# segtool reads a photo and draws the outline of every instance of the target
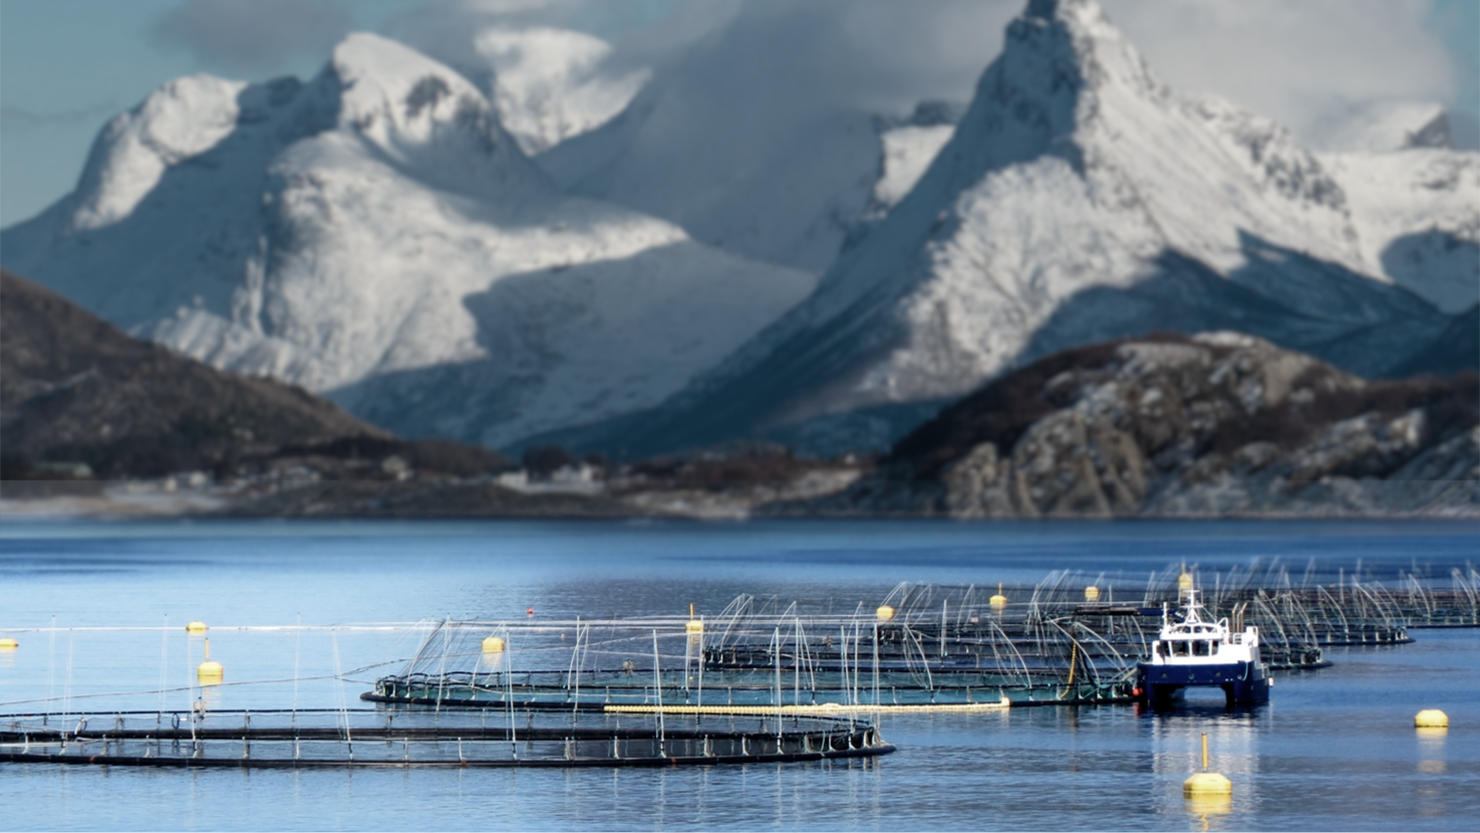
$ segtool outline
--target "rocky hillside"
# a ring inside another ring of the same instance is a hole
[[[875,472],[829,499],[773,505],[776,514],[893,514],[960,517],[1040,517],[1291,515],[1480,515],[1480,381],[1472,370],[1447,381],[1430,376],[1398,381],[1365,381],[1304,354],[1283,350],[1251,336],[1218,331],[1193,337],[1169,334],[1066,350],[1013,372],[956,403],[903,439]]]
[[[161,346],[135,340],[50,291],[7,272],[0,272],[0,431],[10,477],[48,459],[87,462],[100,476],[148,475],[215,467],[229,452],[323,443],[355,437],[386,441],[389,435],[303,390],[265,379],[236,376],[176,355]]]

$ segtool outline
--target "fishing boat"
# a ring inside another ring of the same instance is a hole
[[[1216,621],[1204,620],[1195,587],[1183,588],[1185,603],[1174,612],[1164,602],[1159,638],[1153,642],[1150,659],[1138,663],[1138,688],[1140,696],[1154,707],[1169,707],[1190,687],[1220,687],[1224,692],[1229,706],[1259,705],[1268,701],[1271,680],[1267,668],[1260,660],[1258,627],[1231,628],[1227,618]]]

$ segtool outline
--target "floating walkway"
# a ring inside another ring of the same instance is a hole
[[[848,705],[836,703],[774,707],[758,706],[665,706],[611,705],[603,707],[603,711],[610,713],[706,715],[750,715],[825,716],[888,714],[909,714],[930,712],[965,713],[1001,712],[1011,707],[1011,701],[1005,697],[996,703],[889,705]]]

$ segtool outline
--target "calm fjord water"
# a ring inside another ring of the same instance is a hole
[[[1360,568],[1364,580],[1394,578],[1399,570],[1443,576],[1480,556],[1480,526],[1472,523],[1166,523],[978,524],[915,522],[695,524],[609,523],[37,523],[8,521],[0,529],[0,635],[20,638],[21,649],[0,655],[0,711],[189,708],[191,673],[204,647],[182,629],[191,618],[209,622],[212,652],[233,684],[210,693],[219,708],[350,707],[375,676],[411,655],[425,630],[405,625],[448,616],[521,621],[530,606],[546,619],[685,613],[689,602],[713,616],[740,592],[838,612],[875,606],[900,580],[956,584],[1035,583],[1055,568],[1101,573],[1118,588],[1140,589],[1150,574],[1183,560],[1205,571],[1278,564],[1325,579]],[[176,771],[0,764],[0,829],[1398,829],[1475,830],[1480,818],[1480,630],[1419,630],[1414,644],[1386,649],[1328,649],[1334,668],[1279,675],[1270,707],[1230,712],[1212,704],[1154,717],[1125,706],[1019,709],[1001,715],[887,717],[881,729],[900,751],[870,762],[642,770]],[[1236,784],[1229,813],[1208,815],[1183,800],[1180,782],[1194,770],[1201,732],[1209,735],[1214,765]],[[1444,738],[1418,738],[1411,716],[1426,706],[1448,711],[1452,727]]]

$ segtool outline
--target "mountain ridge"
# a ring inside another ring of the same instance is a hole
[[[891,439],[906,431],[923,406],[953,398],[1014,365],[1086,339],[1071,328],[1044,328],[1075,296],[1108,292],[1123,307],[1160,284],[1197,310],[1197,329],[1225,329],[1249,321],[1260,335],[1326,356],[1353,371],[1379,376],[1429,347],[1430,338],[1404,346],[1402,336],[1444,331],[1451,319],[1412,293],[1368,277],[1344,190],[1317,158],[1277,124],[1213,98],[1180,99],[1160,82],[1091,0],[1035,0],[1008,28],[1003,54],[984,72],[962,122],[909,194],[844,250],[811,297],[659,408],[637,417],[547,436],[583,447],[621,448],[636,456],[747,438],[799,437],[803,449],[824,454],[846,450],[849,436]],[[1092,336],[1121,337],[1180,324],[1133,311]],[[1198,303],[1197,292],[1208,287],[1228,290]],[[1363,349],[1361,332],[1387,333]],[[848,424],[848,412],[872,414]]]
[[[445,66],[377,35],[347,37],[315,80],[250,86],[204,79],[169,85],[102,133],[80,190],[35,219],[3,231],[5,266],[29,273],[129,330],[216,366],[282,378],[327,394],[353,411],[411,436],[437,435],[499,447],[539,430],[652,405],[806,294],[815,279],[806,273],[744,260],[696,243],[678,226],[617,206],[562,195],[500,126],[493,107],[473,85]],[[95,184],[108,195],[113,183],[132,184],[140,199],[119,201],[108,223],[82,227],[71,221]],[[156,153],[161,126],[192,120],[216,124],[217,139]],[[472,373],[463,396],[446,389],[448,373],[460,367]],[[191,105],[213,94],[212,108]]]

